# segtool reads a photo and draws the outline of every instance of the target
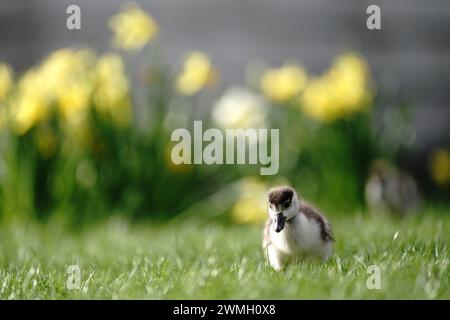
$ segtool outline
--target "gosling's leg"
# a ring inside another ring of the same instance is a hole
[[[274,246],[272,245],[268,245],[267,250],[267,254],[269,262],[269,264],[273,267],[275,271],[279,271],[283,270],[285,266],[285,262],[286,258],[285,255]]]

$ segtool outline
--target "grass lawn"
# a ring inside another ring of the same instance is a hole
[[[310,261],[292,265],[284,272],[276,273],[266,264],[261,248],[261,227],[249,226],[230,226],[217,223],[199,223],[189,222],[156,226],[146,223],[131,226],[118,218],[87,228],[80,232],[68,232],[55,221],[44,225],[35,223],[12,223],[0,225],[0,299],[144,298],[157,299],[165,298],[182,299],[295,299],[392,298],[409,299],[450,298],[449,250],[450,238],[450,215],[431,212],[420,216],[401,221],[384,217],[375,217],[367,215],[337,216],[330,217],[337,240],[334,257],[325,263]],[[68,265],[77,264],[81,271],[81,289],[67,290],[66,286]],[[381,272],[381,289],[368,290],[366,283],[368,276],[367,267],[371,265],[379,265]]]

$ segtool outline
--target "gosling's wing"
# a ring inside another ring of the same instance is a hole
[[[321,238],[325,241],[335,241],[331,226],[325,217],[321,214],[319,210],[314,207],[310,204],[305,202],[302,202],[300,206],[300,211],[309,219],[315,220],[318,225],[319,225]]]

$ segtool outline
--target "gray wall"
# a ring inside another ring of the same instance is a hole
[[[417,150],[421,150],[439,142],[449,143],[450,139],[449,119],[450,111],[450,0],[396,0],[372,1],[350,0],[239,0],[153,0],[140,2],[144,8],[148,9],[160,24],[162,35],[160,42],[168,61],[178,62],[187,49],[200,49],[211,55],[215,63],[220,67],[223,83],[244,82],[244,67],[256,59],[261,59],[271,64],[278,64],[289,58],[293,58],[304,64],[311,72],[319,72],[326,68],[336,54],[348,47],[361,51],[368,59],[381,90],[397,97],[407,97],[416,105],[415,121],[417,129]],[[110,33],[106,25],[108,18],[118,10],[124,1],[110,0],[0,0],[0,59],[11,63],[19,70],[29,67],[54,49],[79,43],[86,43],[102,50],[108,46]],[[79,4],[82,11],[82,31],[70,31],[65,28],[65,10],[68,4]],[[382,11],[382,30],[370,31],[365,28],[366,9],[369,4],[379,4]]]

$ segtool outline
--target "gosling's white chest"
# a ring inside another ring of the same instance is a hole
[[[302,214],[298,214],[291,222],[287,223],[285,228],[281,232],[277,233],[271,229],[271,238],[273,245],[277,247],[282,252],[289,255],[299,254],[305,252],[314,254],[320,256],[329,257],[330,245],[321,238],[321,232],[319,224],[315,221],[308,218]]]

